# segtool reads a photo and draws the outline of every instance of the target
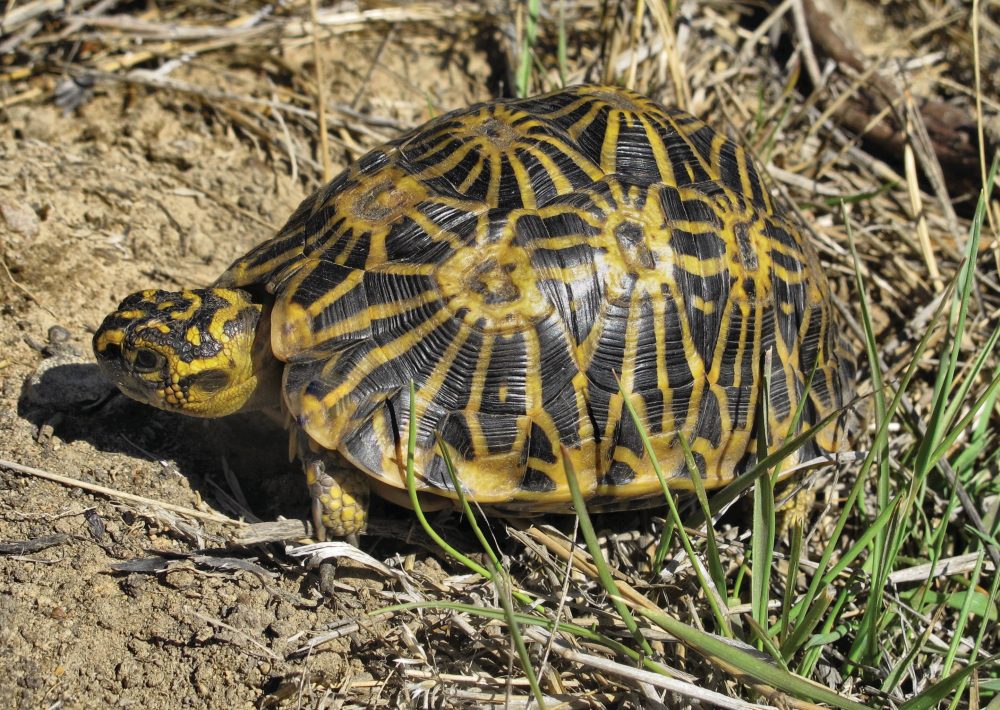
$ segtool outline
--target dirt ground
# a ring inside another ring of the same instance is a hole
[[[5,281],[0,322],[0,458],[172,504],[233,513],[224,465],[236,472],[252,510],[262,520],[304,516],[309,501],[297,467],[287,462],[284,433],[250,416],[207,422],[161,413],[112,394],[93,363],[90,342],[94,329],[125,295],[140,288],[198,286],[210,283],[235,257],[270,235],[307,193],[304,181],[292,179],[288,163],[175,94],[99,84],[92,100],[72,113],[46,102],[13,108],[0,121],[0,205],[4,216],[3,255],[16,287]],[[388,703],[399,684],[388,682],[398,670],[382,639],[390,630],[370,624],[311,653],[290,653],[357,612],[385,605],[380,579],[340,568],[337,578],[282,563],[249,571],[214,571],[185,557],[194,549],[219,546],[227,529],[209,521],[202,530],[141,505],[95,496],[76,488],[2,470],[0,474],[0,542],[56,537],[51,547],[0,556],[0,707],[245,707],[272,698],[317,705],[315,694],[336,690],[341,702]],[[332,90],[349,99],[364,86],[363,108],[410,126],[427,119],[429,102],[448,109],[470,102],[485,66],[479,56],[463,66],[413,41],[386,55],[365,84],[377,40],[339,46],[328,58]],[[118,572],[113,565],[156,554],[172,558],[167,572]],[[187,68],[176,76],[204,84],[221,84],[203,70]],[[344,167],[351,153],[335,150],[334,167]],[[433,559],[414,574],[440,573]],[[379,557],[377,538],[364,546]]]
[[[475,657],[483,651],[465,636],[436,629],[446,643],[430,649],[423,641],[427,623],[406,615],[372,620],[365,612],[415,598],[411,583],[431,589],[464,570],[424,551],[411,514],[382,502],[373,509],[374,529],[360,547],[390,570],[347,560],[312,568],[286,555],[284,545],[231,546],[236,527],[211,519],[213,511],[234,519],[304,518],[309,502],[298,464],[288,462],[285,432],[252,414],[205,422],[153,410],[115,393],[94,365],[90,337],[105,315],[135,289],[207,286],[237,257],[272,234],[316,184],[319,160],[315,137],[293,125],[276,139],[245,118],[258,112],[276,121],[263,105],[227,104],[142,82],[104,79],[74,88],[84,100],[71,110],[56,106],[52,92],[65,77],[54,68],[39,84],[38,98],[0,109],[0,460],[202,513],[201,518],[0,466],[0,707],[297,707],[452,706],[476,704],[442,697],[420,669]],[[391,32],[343,32],[322,48],[328,98],[346,109],[332,116],[330,153],[335,173],[375,144],[442,112],[492,96],[510,76],[498,70],[498,50],[467,16],[462,25],[391,25]],[[312,42],[299,39],[282,46],[281,67],[255,56],[250,44],[235,48],[224,62],[200,55],[172,67],[167,78],[203,89],[283,102],[291,90],[281,82],[290,75],[312,76]],[[731,78],[723,63],[701,66],[697,51],[685,60],[714,81],[712,92],[696,86],[691,108],[709,106],[730,78],[754,108],[780,92],[782,81],[756,83],[747,66]],[[905,228],[898,242],[886,239],[871,261],[885,261],[876,289],[895,290],[911,310],[928,301],[924,280],[900,278],[896,265],[913,258]],[[839,244],[830,272],[840,285],[853,279],[847,249]],[[909,317],[891,324],[900,332],[886,356],[910,351]],[[708,32],[706,42],[737,45],[750,31],[736,22],[730,35]],[[725,130],[753,124],[752,111],[726,118]],[[893,35],[863,12],[856,24],[869,24],[880,40]],[[880,334],[893,315],[877,302],[873,306]],[[800,156],[779,156],[773,163],[793,166]],[[591,47],[570,46],[571,55],[588,57]],[[451,536],[461,542],[469,536],[454,525]],[[867,193],[866,183],[840,193]]]

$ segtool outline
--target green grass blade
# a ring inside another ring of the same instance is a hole
[[[696,497],[706,519],[706,557],[709,574],[724,605],[727,597],[725,575],[719,552],[706,491],[691,450],[689,442],[680,434],[678,437],[684,452],[687,469],[695,491]]]
[[[990,439],[996,435],[996,431],[990,428],[991,419],[986,413],[993,411],[1000,391],[994,391],[991,395],[987,396],[983,404],[976,412],[968,442],[957,454],[951,462],[952,466],[960,480],[964,480],[967,474],[981,455],[991,443]],[[967,401],[969,391],[979,375],[985,367],[987,359],[997,350],[997,344],[1000,339],[1000,326],[997,326],[966,373],[960,386],[954,397],[953,407]],[[993,369],[992,380],[1000,379],[1000,362]],[[1000,447],[993,445],[993,450],[998,451]]]
[[[899,406],[903,394],[912,378],[917,371],[921,357],[942,314],[944,301],[942,300],[915,349],[913,358],[904,372],[898,387],[891,401],[886,408],[886,417],[879,422],[873,441],[878,442],[885,437],[891,420]],[[845,528],[866,481],[866,476],[872,465],[878,452],[878,447],[873,445],[861,465],[859,475],[842,507],[830,539],[838,540]],[[800,605],[792,613],[793,619],[797,614],[798,609],[808,609],[817,596],[825,573],[828,568],[835,550],[835,545],[828,545],[824,549],[812,579]]]
[[[949,398],[951,402],[945,413],[945,420],[950,422],[954,420],[958,410],[965,402],[971,389],[990,356],[994,353],[997,341],[1000,336],[1000,325],[993,332],[967,370],[960,385]]]
[[[568,449],[562,444],[562,458],[565,473],[575,509],[579,518],[579,527],[598,573],[601,583],[624,624],[645,653],[652,655],[652,649],[641,633],[631,612],[624,602],[604,557],[586,507]]]
[[[986,211],[987,196],[991,194],[1000,160],[999,155],[992,164],[985,188],[981,192],[973,218],[963,262],[956,279],[957,287],[949,318],[949,347],[940,359],[932,400],[933,405],[925,436],[921,442],[914,466],[915,472],[924,473],[932,467],[929,461],[930,454],[940,441],[941,432],[949,426],[947,415],[952,409],[949,405],[951,388],[961,355],[963,337],[968,314],[968,305],[975,279],[976,258]]]
[[[768,604],[770,597],[771,575],[775,538],[775,510],[773,485],[769,470],[765,468],[761,470],[754,486],[750,564],[751,568],[751,606],[753,619],[762,630],[768,627]],[[764,358],[762,385],[757,407],[757,453],[766,455],[771,436],[768,428],[770,386],[773,349]]]
[[[636,613],[649,619],[699,653],[714,661],[720,660],[743,674],[783,692],[815,702],[824,702],[844,710],[864,710],[867,706],[845,698],[834,691],[773,665],[754,654],[731,645],[723,640],[705,632],[688,626],[664,613],[645,609],[638,609]]]
[[[973,601],[982,571],[983,564],[985,559],[985,551],[980,543],[979,550],[975,566],[969,580],[962,606],[955,627],[952,631],[952,637],[943,664],[942,674],[950,674],[961,644],[970,615]]]
[[[802,552],[803,534],[801,524],[797,522],[790,527],[790,548],[787,566],[787,581],[782,599],[782,605],[780,614],[779,627],[781,631],[779,635],[779,644],[786,640],[790,632],[790,614],[795,594],[796,581],[798,576]]]
[[[546,706],[543,694],[522,634],[520,625],[517,620],[511,599],[511,591],[507,583],[507,579],[498,575],[494,581],[507,625],[522,669],[528,681],[536,701],[540,710],[545,710]]]
[[[779,649],[774,643],[773,639],[766,627],[760,625],[751,617],[746,617],[746,621],[755,638],[757,639],[764,651],[774,659],[783,670],[788,671],[788,666]]]
[[[412,379],[409,384],[409,412],[406,469],[406,483],[410,501],[417,518],[425,532],[440,548],[474,572],[492,581],[494,577],[492,573],[448,544],[433,528],[427,520],[421,508],[415,480],[414,462],[416,443],[415,397],[415,386]]]
[[[643,668],[667,677],[677,677],[676,673],[652,660],[646,655],[616,640],[599,633],[592,629],[567,622],[556,622],[550,619],[531,614],[515,612],[513,617],[522,627],[533,626],[572,635],[586,642],[599,645],[633,661]],[[439,610],[444,609],[503,622],[506,618],[503,611],[499,609],[452,602],[421,601],[393,605],[374,610],[368,613],[369,617],[383,616],[401,611],[428,609]]]
[[[864,337],[865,350],[872,378],[875,421],[882,422],[887,420],[884,384],[865,283],[861,270],[861,262],[857,252],[855,239],[846,205],[842,203],[841,210],[847,229],[849,248],[851,253]],[[879,512],[887,509],[891,484],[888,457],[881,454],[888,449],[888,430],[880,430],[879,435],[873,440],[872,448],[877,454],[876,500]],[[866,565],[875,580],[879,580],[888,573],[887,556],[887,541],[883,526],[879,526],[875,541],[871,548]],[[875,581],[862,624],[871,624],[873,610],[881,610],[882,585]],[[870,642],[867,648],[869,660],[878,653],[875,633],[862,634],[857,638],[866,638]],[[852,649],[852,653],[861,653],[857,644]],[[859,499],[859,504],[863,505],[864,501]]]
[[[994,398],[1000,388],[1000,374],[991,381],[984,394],[977,398],[967,413],[959,421],[927,458],[927,464],[932,467],[942,458],[969,425],[980,413],[986,403]]]
[[[992,656],[965,667],[940,681],[926,688],[916,696],[898,706],[899,710],[931,710],[936,707],[942,702],[951,698],[954,692],[977,671],[985,666],[994,662],[999,656]]]
[[[720,631],[731,638],[732,628],[728,617],[723,611],[725,588],[719,589],[714,588],[710,580],[705,576],[703,568],[695,554],[693,546],[681,520],[674,497],[665,478],[646,430],[622,385],[621,381],[615,373],[624,404],[640,435],[646,455],[664,493],[673,527],[677,533],[685,552],[690,560],[700,585],[711,607]],[[692,477],[700,475],[692,457],[687,463]],[[677,434],[683,446],[687,446],[682,434]]]
[[[467,518],[478,540],[491,559],[495,572],[493,580],[520,663],[540,709],[546,708],[543,695],[518,623],[515,619],[510,597],[515,596],[523,603],[531,603],[530,597],[514,589],[509,577],[482,531],[468,501],[467,497],[454,469],[450,455],[439,433],[438,444],[448,472]]]
[[[817,635],[812,639],[829,637],[834,630],[836,621],[847,603],[854,600],[855,596],[847,584],[837,595],[834,604],[825,608],[830,608],[822,627]],[[798,673],[807,677],[811,675],[821,657],[824,648],[822,643],[814,643],[811,638],[805,645],[806,650],[803,660],[796,669]],[[839,637],[847,636],[849,630],[845,630],[839,633]]]
[[[439,450],[444,461],[448,475],[457,494],[463,511],[478,541],[491,560],[494,568],[498,572],[503,569],[497,556],[478,524],[478,520],[468,501],[464,488],[456,473],[450,454],[439,431],[435,433]]]
[[[989,631],[995,630],[997,611],[1000,606],[997,601],[1000,594],[1000,575],[994,573],[989,591],[986,600],[986,608],[980,616],[981,621],[972,652],[969,656],[968,662],[975,663],[979,655],[985,634]],[[960,696],[967,680],[959,685],[956,696]],[[996,695],[990,705],[992,706],[1000,703]]]
[[[521,51],[518,69],[516,75],[516,95],[521,98],[528,96],[530,88],[532,69],[535,63],[534,48],[537,38],[537,27],[540,10],[540,0],[527,0],[524,30],[524,34],[521,44]]]
[[[873,523],[866,527],[861,535],[832,567],[822,576],[821,585],[829,585],[856,559],[861,555],[871,542],[892,520],[896,514],[902,499],[901,495],[897,495],[884,510],[882,510]]]
[[[754,482],[761,472],[773,468],[787,458],[804,444],[814,438],[824,428],[842,416],[844,409],[831,412],[810,428],[783,442],[781,446],[764,458],[758,461],[748,470],[738,476],[730,483],[713,495],[710,501],[710,507],[713,514],[735,500],[747,490]],[[692,527],[700,527],[704,522],[702,511],[697,511],[688,519],[688,524]]]
[[[918,640],[899,661],[895,662],[884,680],[881,688],[883,693],[888,695],[894,691],[900,682],[904,673],[908,671],[915,658],[923,651],[937,626],[945,609],[941,606],[930,623],[926,625]]]
[[[439,450],[445,463],[447,471],[457,494],[464,513],[478,541],[491,560],[494,569],[497,575],[502,575],[509,582],[508,575],[482,530],[474,513],[455,470],[450,454],[439,433],[437,433],[437,439]],[[533,604],[533,599],[523,592],[516,589],[511,585],[511,594],[523,604]]]
[[[843,204],[852,204],[867,201],[880,196],[895,189],[898,184],[897,180],[892,180],[883,183],[875,190],[861,192],[823,199],[825,206],[833,208]]]
[[[793,630],[780,645],[779,650],[782,657],[789,659],[799,650],[819,623],[835,598],[829,590],[824,590],[818,599],[809,605],[803,616],[796,624]]]

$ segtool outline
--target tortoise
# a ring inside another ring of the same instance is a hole
[[[126,395],[161,408],[206,418],[252,409],[283,411],[307,476],[317,537],[353,535],[365,526],[370,490],[398,502],[404,497],[409,418],[414,412],[416,485],[423,500],[457,498],[441,449],[446,448],[467,498],[500,513],[534,514],[572,510],[563,459],[568,456],[591,508],[602,510],[655,505],[664,496],[626,399],[632,404],[671,488],[692,488],[681,437],[688,443],[706,488],[724,485],[755,460],[759,411],[767,411],[767,437],[777,443],[842,409],[851,396],[855,359],[839,333],[830,287],[813,248],[775,201],[746,149],[689,114],[618,87],[581,85],[530,98],[495,100],[448,113],[368,153],[301,203],[279,233],[234,262],[211,287],[178,291],[146,290],[128,296],[97,330],[92,343],[102,370]],[[847,434],[842,416],[783,465],[840,449]],[[761,384],[770,362],[770,389]]]

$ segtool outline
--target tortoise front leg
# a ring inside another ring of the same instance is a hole
[[[355,535],[363,530],[367,521],[370,492],[368,477],[358,469],[352,466],[335,453],[325,452],[308,452],[301,455],[312,502],[312,518],[317,539],[322,541],[330,537],[346,537]]]

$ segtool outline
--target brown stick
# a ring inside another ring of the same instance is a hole
[[[64,476],[47,471],[6,460],[0,459],[0,467],[15,472],[28,475],[58,483],[62,485],[81,489],[111,498],[124,500],[166,510],[207,521],[243,528],[247,526],[245,522],[226,517],[220,514],[206,512],[157,500],[102,486],[75,478]]]
[[[329,147],[329,139],[327,127],[325,92],[325,80],[322,57],[320,49],[317,0],[311,0],[310,6],[312,25],[312,38],[315,69],[317,94],[316,99],[317,107],[321,160],[323,168],[323,183],[329,182],[333,176],[333,172]]]
[[[916,103],[927,130],[927,135],[942,169],[950,192],[955,195],[978,192],[979,186],[979,153],[976,137],[976,121],[965,110],[933,99],[916,98]],[[869,81],[840,104],[835,113],[839,121],[851,131],[860,135],[871,146],[884,155],[901,161],[904,147],[909,140],[903,121],[904,111],[889,110],[881,120],[871,120],[891,106],[901,107],[901,92],[890,82],[872,71]],[[859,74],[867,72],[864,61],[836,30],[834,18],[820,7],[815,0],[803,0],[806,26],[818,59],[832,59],[843,69]]]

